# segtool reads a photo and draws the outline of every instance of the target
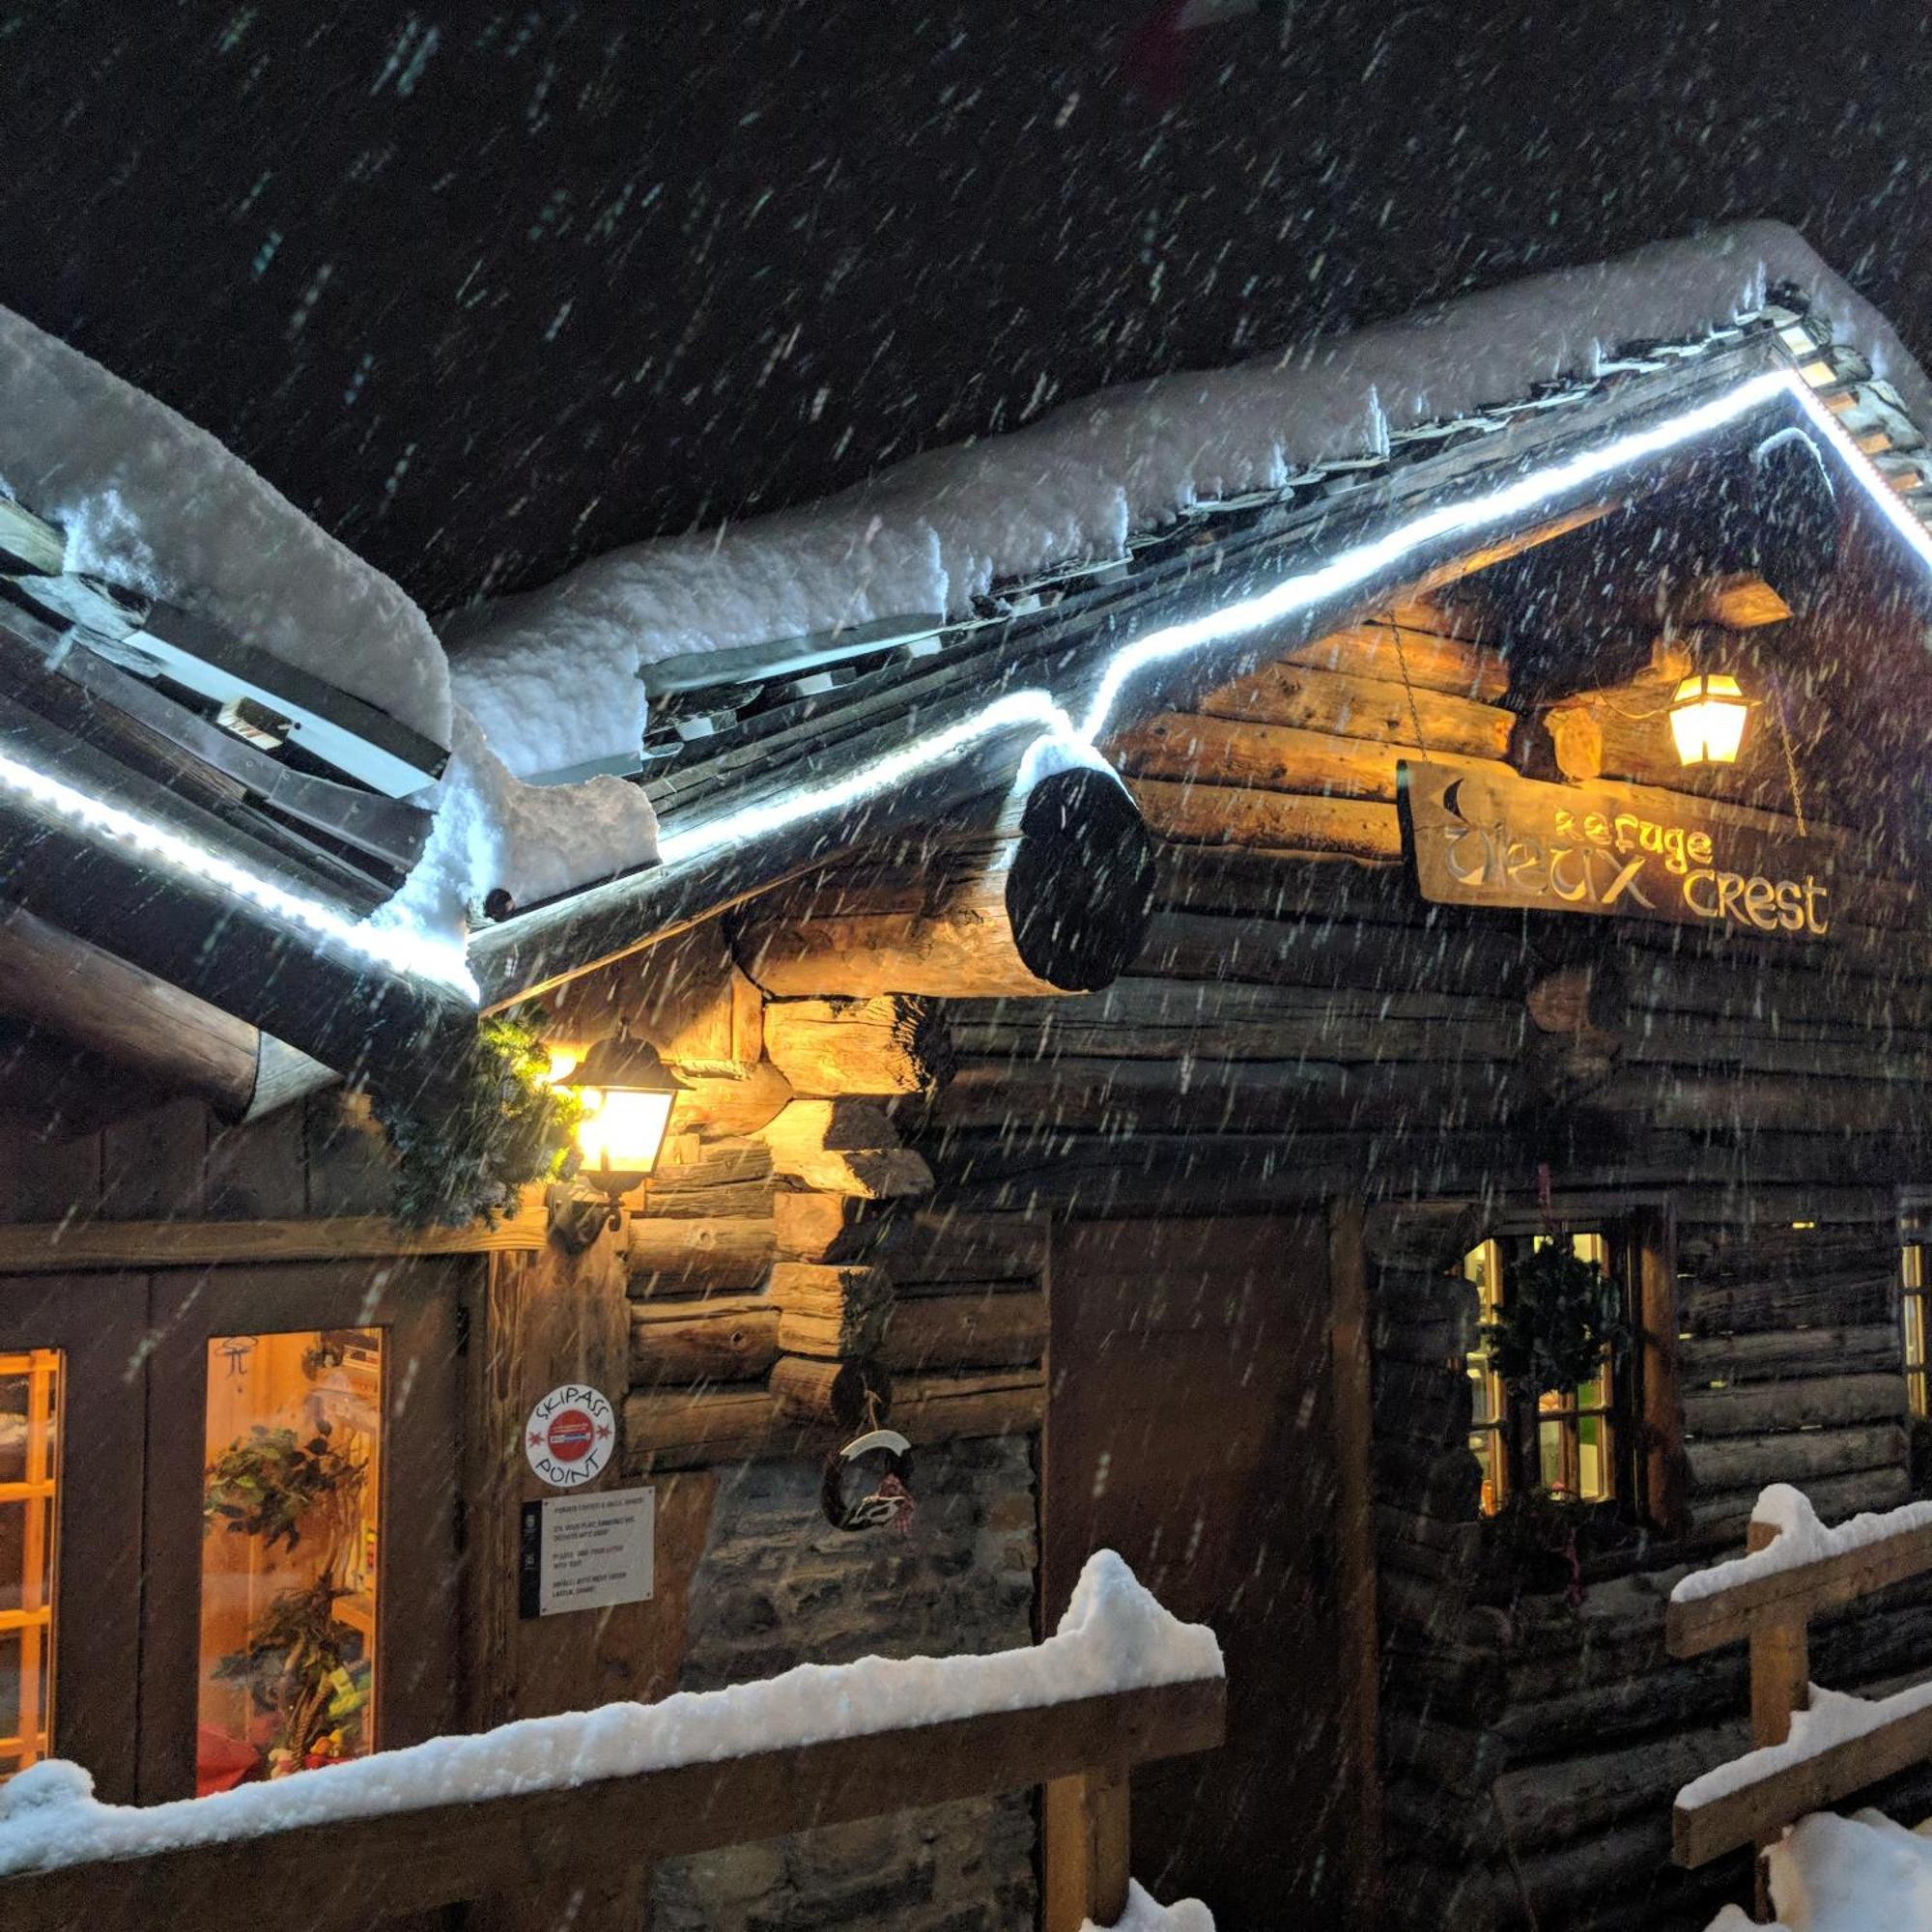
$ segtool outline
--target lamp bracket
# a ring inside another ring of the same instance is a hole
[[[610,1196],[581,1183],[557,1182],[548,1187],[546,1201],[549,1236],[570,1254],[581,1254],[590,1247],[604,1231],[615,1232],[622,1225],[622,1208]]]

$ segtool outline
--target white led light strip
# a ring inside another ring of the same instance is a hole
[[[105,841],[123,845],[172,870],[215,885],[235,896],[330,940],[393,972],[434,980],[477,1001],[480,993],[461,945],[424,935],[375,927],[324,903],[288,891],[200,844],[114,805],[97,799],[8,753],[0,753],[0,788],[54,812]]]
[[[664,864],[684,863],[881,794],[995,733],[1034,724],[1045,741],[1090,762],[1125,683],[1147,668],[1281,621],[1368,583],[1418,551],[1520,519],[1559,495],[1585,490],[1622,469],[1726,426],[1782,392],[1793,396],[1813,425],[1833,445],[1889,525],[1932,573],[1932,538],[1798,373],[1787,368],[1751,377],[1721,395],[1462,503],[1434,508],[1265,591],[1183,623],[1166,626],[1122,647],[1108,663],[1086,718],[1077,727],[1050,691],[1033,687],[1006,695],[973,715],[824,785],[731,811],[663,839],[660,857]],[[186,838],[89,796],[12,756],[0,753],[0,789],[10,790],[188,876],[198,877],[350,949],[380,966],[438,982],[476,1001],[479,991],[460,945],[425,934],[379,927],[273,884]]]

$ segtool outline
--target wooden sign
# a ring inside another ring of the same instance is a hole
[[[1405,838],[1423,897],[1440,903],[1587,914],[1683,923],[1814,942],[1830,933],[1833,917],[1833,867],[1836,837],[1788,833],[1770,815],[1669,791],[1622,783],[1552,784],[1526,780],[1501,769],[1444,766],[1417,760],[1398,768]]]

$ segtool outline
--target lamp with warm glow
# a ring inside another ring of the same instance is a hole
[[[676,1096],[685,1088],[649,1042],[634,1037],[621,1020],[616,1034],[594,1044],[559,1088],[572,1094],[582,1110],[576,1131],[579,1160],[574,1183],[553,1186],[549,1200],[552,1234],[574,1252],[587,1246],[601,1227],[614,1230],[621,1223],[621,1197],[640,1185],[657,1165]]]
[[[1687,766],[1707,763],[1733,764],[1738,758],[1750,706],[1735,677],[1724,673],[1699,673],[1681,679],[1669,709],[1670,724],[1680,762]]]

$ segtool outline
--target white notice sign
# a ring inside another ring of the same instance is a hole
[[[592,1609],[649,1600],[653,1597],[655,1490],[649,1487],[547,1499],[525,1505],[523,1613],[526,1616]]]

